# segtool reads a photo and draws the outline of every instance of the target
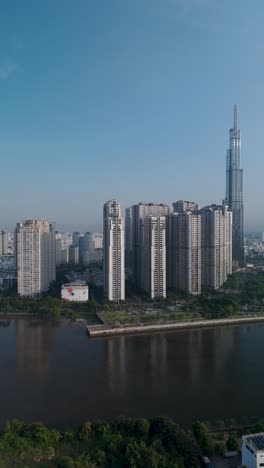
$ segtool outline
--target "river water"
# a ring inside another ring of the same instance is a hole
[[[34,319],[19,319],[6,322],[0,320],[0,428],[9,418],[19,418],[27,421],[40,420],[49,425],[60,427],[75,426],[86,420],[98,418],[111,418],[119,415],[146,416],[167,415],[184,424],[189,423],[198,418],[213,421],[233,418],[264,417],[264,375],[263,368],[264,346],[264,324],[252,324],[206,329],[194,329],[143,335],[89,338],[83,325],[48,322]]]

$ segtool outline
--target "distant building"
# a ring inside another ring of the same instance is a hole
[[[60,233],[56,233],[56,266],[60,266],[62,263],[62,235]]]
[[[73,246],[77,246],[78,248],[79,244],[79,239],[81,236],[80,232],[74,232],[72,236],[72,244]]]
[[[248,468],[257,468],[264,467],[264,433],[258,433],[254,434],[248,435],[242,437],[242,465]]]
[[[261,237],[262,242],[264,243],[264,232],[262,232]]]
[[[69,250],[68,248],[64,248],[63,250],[62,248],[61,254],[61,258],[62,264],[68,264],[69,262]]]
[[[86,266],[93,262],[98,262],[102,261],[103,257],[103,251],[102,247],[103,239],[102,235],[97,233],[87,232],[79,238],[79,258],[82,265]]]
[[[0,255],[7,255],[8,253],[8,232],[2,230],[1,232],[0,230]]]
[[[173,203],[173,212],[179,213],[183,213],[186,211],[191,211],[198,210],[199,208],[198,204],[194,202],[190,201],[179,200],[179,201]]]
[[[18,294],[22,296],[34,296],[39,294],[48,289],[51,281],[56,279],[55,237],[55,224],[48,221],[28,220],[17,224],[15,232],[15,257],[17,272],[18,290]]]
[[[125,250],[124,227],[124,220],[121,215],[121,211],[120,204],[115,200],[110,200],[104,204],[103,218],[104,226],[104,288],[105,294],[108,300],[117,302],[120,300],[125,300]]]
[[[163,297],[166,298],[166,217],[161,217],[148,216],[143,219],[142,226],[143,231],[142,234],[142,242],[143,246],[142,253],[142,265],[141,288],[147,292],[152,299],[159,297]]]
[[[76,265],[79,263],[79,247],[74,245],[71,245],[69,249],[69,263]]]
[[[62,284],[61,293],[61,298],[64,300],[72,302],[87,302],[89,299],[89,290],[88,285],[80,283],[67,283],[63,285]]]

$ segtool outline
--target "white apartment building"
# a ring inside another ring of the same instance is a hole
[[[32,220],[28,220],[17,224],[14,237],[16,266],[17,268],[18,294],[22,296],[35,296],[48,289],[51,281],[56,280],[56,266],[55,243],[55,224],[48,221]]]
[[[227,206],[212,205],[203,208],[201,211],[201,245],[202,267],[202,286],[211,287],[214,289],[218,289],[226,282],[228,275],[232,273],[232,213]]]
[[[254,434],[248,435],[242,437],[242,465],[248,468],[259,468],[264,467],[264,433],[258,433]]]
[[[125,257],[124,220],[121,216],[120,204],[115,200],[110,200],[104,204],[104,209],[103,213],[104,219],[104,233],[103,237],[104,241],[104,255],[103,259],[104,267],[104,288],[105,294],[109,301],[113,301],[117,302],[120,300],[125,300]]]
[[[142,224],[143,247],[142,264],[142,276],[141,288],[145,290],[150,296],[153,299],[157,297],[162,297],[166,298],[166,217],[161,217],[148,216],[143,219]]]
[[[187,211],[179,213],[175,213],[167,217],[167,287],[176,288],[184,291],[190,294],[200,294],[201,290],[201,217],[198,211]]]

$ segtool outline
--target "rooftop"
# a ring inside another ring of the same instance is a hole
[[[258,434],[254,434],[248,435],[243,437],[243,439],[250,443],[253,446],[255,450],[263,450],[264,452],[264,433],[256,433]]]

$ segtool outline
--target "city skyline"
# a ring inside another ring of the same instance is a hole
[[[163,0],[125,2],[104,0],[93,5],[77,0],[74,5],[68,0],[61,6],[49,0],[40,6],[31,1],[21,2],[15,0],[3,8],[0,20],[0,97],[2,105],[0,120],[0,147],[2,158],[0,210],[2,214],[1,227],[12,231],[18,219],[50,219],[56,221],[59,230],[102,231],[101,208],[106,199],[117,198],[124,209],[140,201],[169,204],[178,199],[195,199],[201,206],[222,202],[225,179],[225,159],[231,110],[234,102],[238,103],[243,141],[243,166],[245,173],[245,230],[264,230],[264,223],[259,216],[264,191],[261,180],[263,143],[262,138],[263,107],[262,100],[262,65],[258,59],[264,35],[261,19],[264,8],[262,1],[257,0],[253,10],[246,1],[216,4],[207,0]],[[114,182],[117,173],[119,183]]]

